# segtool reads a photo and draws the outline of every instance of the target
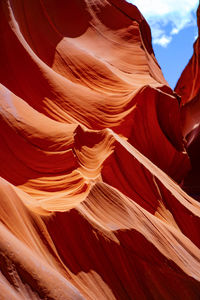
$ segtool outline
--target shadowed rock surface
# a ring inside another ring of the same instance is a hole
[[[199,38],[194,47],[195,53],[179,81],[175,92],[169,87],[155,58],[151,43],[151,34],[149,26],[137,8],[123,0],[75,0],[71,1],[41,0],[6,0],[0,2],[0,185],[0,299],[120,299],[200,299],[200,203],[192,198],[194,185],[199,179],[197,172],[193,172],[198,160],[191,148],[198,143],[199,134],[193,133],[199,125],[199,91],[198,68]],[[191,183],[187,178],[192,173]]]
[[[200,42],[199,35],[194,44],[194,53],[190,60],[188,64],[185,68],[176,86],[175,90],[181,97],[181,117],[182,129],[183,135],[186,140],[186,146],[191,162],[192,167],[190,171],[186,177],[184,181],[184,189],[194,197],[200,201],[200,161],[199,157],[200,149],[200,83],[199,78],[200,74]],[[197,18],[198,30],[200,30],[200,5],[197,11]]]

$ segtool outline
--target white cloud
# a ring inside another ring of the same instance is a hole
[[[171,42],[172,38],[173,37],[169,36],[162,35],[161,37],[154,39],[154,44],[157,44],[163,47],[167,47],[170,42]]]
[[[198,33],[196,33],[194,39],[194,43],[196,41],[198,37]]]
[[[158,44],[165,47],[172,41],[174,35],[178,34],[181,30],[189,26],[196,26],[196,11],[198,4],[199,0],[126,0],[129,2],[137,6],[141,12],[147,20],[151,27],[153,40],[153,44]]]

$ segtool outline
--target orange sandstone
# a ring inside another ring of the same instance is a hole
[[[152,49],[150,28],[136,7],[121,0],[75,0],[71,1],[15,0],[0,1],[0,201],[0,299],[188,299],[198,299],[200,294],[200,204],[181,188],[191,166],[184,140],[193,129],[193,123],[184,112],[185,103],[192,103],[189,98],[198,97],[198,72],[194,74],[189,84],[194,84],[193,92],[189,96],[187,87],[182,97],[180,110],[179,96],[184,78],[179,81],[175,94],[165,81]],[[192,65],[198,65],[194,57]]]

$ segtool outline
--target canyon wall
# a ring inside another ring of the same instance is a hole
[[[122,0],[75,0],[71,1],[41,0],[0,0],[0,197],[0,299],[6,299],[162,299],[200,299],[200,203],[193,198],[193,185],[186,184],[186,179],[193,171],[193,158],[189,150],[196,126],[190,118],[195,103],[195,112],[199,112],[199,95],[198,67],[199,39],[195,45],[195,54],[179,81],[175,92],[169,87],[155,58],[151,43],[151,33],[149,25],[136,7]]]

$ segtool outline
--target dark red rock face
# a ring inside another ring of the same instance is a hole
[[[199,190],[194,188],[198,183],[199,162],[198,158],[200,109],[199,104],[199,39],[194,46],[195,53],[179,81],[175,93],[170,89],[154,56],[149,26],[136,7],[122,0],[75,0],[71,1],[41,0],[6,0],[0,2],[0,192],[0,299],[120,299],[200,299],[200,205],[191,195],[199,196]]]
[[[200,161],[199,157],[200,149],[200,82],[199,78],[200,74],[200,41],[198,37],[194,44],[194,53],[188,64],[184,70],[176,86],[175,90],[181,97],[181,115],[182,131],[187,143],[186,146],[188,154],[190,158],[192,167],[190,171],[184,180],[184,189],[194,197],[199,200],[200,198]],[[200,29],[200,6],[197,11],[197,20],[199,31]]]

